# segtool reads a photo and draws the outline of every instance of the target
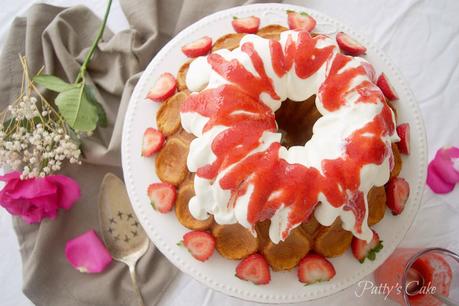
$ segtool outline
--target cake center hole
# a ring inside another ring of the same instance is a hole
[[[312,136],[312,129],[316,121],[322,116],[315,106],[315,95],[306,100],[301,102],[297,102],[289,100],[288,99],[283,102],[281,107],[275,112],[275,116],[279,130],[282,134],[281,144],[288,148],[292,146],[303,146]]]

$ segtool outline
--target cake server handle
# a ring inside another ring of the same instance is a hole
[[[136,268],[136,262],[134,263],[128,263],[130,275],[131,279],[135,294],[136,294],[139,306],[144,306],[144,303],[143,298],[137,283]]]

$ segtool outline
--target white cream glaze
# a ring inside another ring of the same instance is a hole
[[[331,113],[325,109],[318,94],[315,102],[318,110],[323,115],[314,125],[312,138],[303,146],[295,146],[288,149],[280,148],[279,155],[289,163],[297,163],[309,167],[314,167],[322,171],[321,162],[326,159],[334,159],[342,156],[346,138],[372,120],[382,109],[382,103],[355,103],[357,98],[351,94],[346,99],[346,105]],[[275,101],[266,93],[260,94],[260,100],[274,111],[280,107],[282,101],[288,98],[295,101],[303,101],[318,92],[319,88],[326,78],[338,49],[334,40],[328,37],[323,37],[316,46],[320,48],[334,46],[333,54],[320,69],[306,79],[300,79],[293,68],[280,78],[274,71],[269,50],[269,40],[253,35],[245,35],[241,41],[240,45],[250,41],[263,61],[266,73],[272,81],[276,94],[281,98]],[[238,197],[234,205],[228,205],[231,197],[230,191],[222,189],[218,180],[235,165],[230,165],[212,181],[195,176],[195,188],[196,196],[189,201],[190,213],[199,220],[206,219],[209,213],[214,215],[215,221],[220,224],[230,224],[238,222],[245,227],[251,229],[251,225],[247,219],[248,204],[253,188],[249,188],[243,196]],[[187,162],[188,169],[192,172],[216,159],[211,149],[211,143],[215,136],[226,127],[219,126],[203,133],[203,127],[209,119],[197,113],[181,113],[182,125],[184,129],[198,137],[191,144]],[[355,217],[351,212],[332,206],[323,195],[319,194],[320,203],[315,209],[314,214],[320,224],[328,226],[339,216],[343,223],[343,228],[352,232],[357,238],[369,241],[373,235],[367,224],[367,215],[364,220],[361,234],[354,231]],[[228,82],[212,69],[207,62],[207,57],[201,57],[194,60],[190,65],[186,80],[188,88],[193,92],[198,92],[206,88],[215,88]],[[365,205],[367,192],[374,186],[380,186],[388,182],[390,169],[389,154],[381,165],[372,164],[364,166],[360,172],[361,184],[359,189],[365,196]],[[272,217],[269,233],[270,239],[275,243],[282,241],[282,234],[287,228],[290,210],[288,206],[281,206]],[[236,59],[249,71],[256,76],[258,75],[246,53],[242,52],[239,47],[232,51],[222,50],[216,51],[227,60]],[[355,57],[342,70],[363,65],[369,76],[359,76],[353,79],[351,87],[358,86],[361,82],[374,79],[374,70],[366,60]],[[262,136],[260,146],[248,154],[245,158],[253,154],[267,149],[272,142],[280,142],[281,133],[264,132]],[[281,32],[280,42],[283,48],[289,36],[296,42],[298,33],[294,31]],[[390,143],[399,140],[395,131],[393,135],[385,137],[384,141],[390,148]],[[291,230],[300,224],[296,224],[291,226]],[[392,114],[394,123],[396,117]]]

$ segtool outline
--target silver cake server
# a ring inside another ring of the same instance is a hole
[[[135,268],[138,261],[146,252],[149,246],[149,240],[137,219],[132,208],[125,186],[122,180],[112,173],[107,173],[104,178],[99,191],[99,218],[102,236],[105,243],[109,251],[114,259],[127,265],[129,268],[130,275],[135,293],[141,306],[145,305],[142,296],[136,280],[136,272]]]

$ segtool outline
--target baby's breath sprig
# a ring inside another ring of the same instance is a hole
[[[72,163],[81,163],[80,159],[81,153],[79,146],[79,136],[72,132],[65,120],[46,99],[39,91],[31,76],[25,56],[20,56],[20,61],[23,69],[23,73],[19,97],[0,113],[0,166],[22,171],[22,178],[43,177],[54,172],[59,171],[66,160]]]

